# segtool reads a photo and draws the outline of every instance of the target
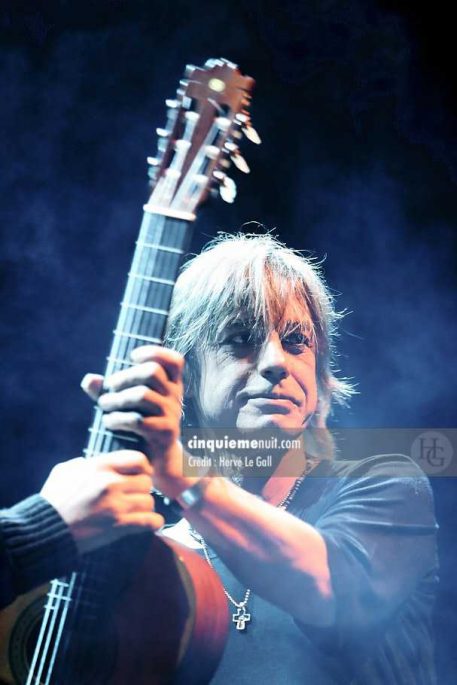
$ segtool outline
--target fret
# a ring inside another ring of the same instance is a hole
[[[131,367],[135,365],[134,362],[130,362],[130,361],[112,356],[108,356],[107,358],[106,356],[106,360],[111,363]]]
[[[124,332],[119,330],[113,330],[114,334],[119,337],[123,337],[131,339],[154,344],[158,344],[158,345],[162,344],[162,340],[160,338],[138,335],[131,333]]]
[[[105,438],[111,438],[116,437],[115,433],[110,431],[97,429],[92,427],[87,431],[92,435],[99,436]],[[118,437],[123,441],[137,443],[137,439],[132,437],[122,435]]]
[[[94,444],[83,450],[84,457],[89,459],[96,458],[102,454],[116,450],[135,449],[140,449],[140,439],[134,436],[130,437],[113,433],[110,433],[103,437],[100,445]]]
[[[163,250],[161,258],[157,260],[158,254],[148,250],[143,249],[138,252],[137,258],[134,264],[134,270],[147,276],[171,280],[176,275],[182,256],[183,252],[179,251]]]
[[[71,583],[60,579],[55,579],[53,582],[53,586],[56,587],[62,587],[67,588],[71,587]]]
[[[39,637],[39,644],[41,648],[41,638],[45,638],[35,682],[40,683],[42,682],[41,678],[46,665],[46,654],[48,654],[56,628],[58,636],[60,626],[65,619],[69,604],[67,601],[64,605],[64,610],[61,615],[60,623],[57,623],[58,611],[52,611],[48,607],[45,616],[45,620],[42,625],[46,625],[47,634]],[[31,684],[31,678],[38,659],[39,649],[35,649],[34,657],[28,679],[27,685]],[[57,597],[63,596],[63,586],[59,585],[59,581],[54,581],[52,588],[56,590]],[[53,652],[51,656],[51,666],[52,666],[58,646],[60,640],[55,640]],[[49,668],[45,684],[49,683],[50,673],[53,668]]]
[[[129,272],[128,276],[131,278],[138,279],[150,282],[154,282],[166,285],[173,286],[175,285],[175,281],[170,279],[160,278],[153,276],[147,276],[143,274],[136,274],[138,273]]]
[[[157,243],[150,243],[138,240],[136,243],[138,246],[156,250],[161,251],[169,252],[180,255],[184,254],[184,251],[178,248],[169,246],[165,246]]]
[[[177,247],[182,248],[186,242],[187,225],[181,221],[165,220],[161,217],[144,216],[138,240],[148,243],[154,243],[166,246]]]
[[[142,311],[143,312],[151,313],[163,316],[168,316],[168,310],[165,310],[152,307],[144,306],[136,304],[130,304],[122,301],[121,306],[125,308]]]
[[[48,600],[51,600],[50,603],[46,603],[44,606],[45,609],[55,610],[59,608],[59,604],[62,600],[62,602],[72,602],[73,600],[72,598],[49,591],[47,596]],[[53,602],[53,600],[58,600],[58,602]]]
[[[109,353],[109,357],[120,359],[130,360],[131,354],[136,347],[138,347],[138,343],[136,340],[127,338],[116,338],[115,336],[112,347]],[[105,371],[105,375],[108,373],[112,373],[110,365]]]
[[[61,640],[68,613],[69,606],[69,602],[64,604],[64,608],[61,615],[60,621],[57,627],[57,633],[54,646],[49,663],[48,674],[44,685],[49,685],[50,683]],[[71,595],[72,593],[77,576],[75,572],[73,572],[70,578],[69,589]],[[39,683],[39,678],[37,678],[37,679]]]
[[[161,344],[166,321],[166,317],[145,312],[138,308],[123,308],[124,317],[119,322],[122,331],[135,336],[148,342],[152,341],[156,344]],[[126,339],[122,339],[115,341],[116,349],[112,349],[110,353],[114,356],[124,358],[128,357],[124,346]]]
[[[122,323],[122,329],[148,342],[152,339],[161,341],[163,334],[166,321],[166,318],[142,312],[139,310],[123,310],[127,312],[127,316]],[[117,356],[125,357],[124,349],[111,350]],[[127,339],[121,339],[120,344],[125,343]],[[161,343],[153,343],[155,344],[162,344]]]
[[[131,285],[125,294],[125,300],[134,303],[168,310],[172,295],[173,290],[173,286],[172,282],[166,283],[164,279],[158,279],[154,277],[149,277],[142,275],[131,280]]]

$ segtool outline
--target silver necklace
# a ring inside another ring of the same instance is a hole
[[[232,614],[232,621],[238,631],[245,631],[247,623],[251,622],[251,614],[247,611],[247,606],[251,593],[251,588],[247,588],[245,592],[244,597],[240,602],[236,601],[228,591],[223,587],[224,593],[228,600],[237,609]],[[288,493],[276,506],[285,510],[289,506],[298,490],[306,477],[317,464],[319,460],[315,458],[307,458],[305,469],[301,476],[295,482]],[[213,569],[214,567],[210,558],[208,548],[204,539],[200,534],[193,530],[192,534],[201,544],[206,561]]]

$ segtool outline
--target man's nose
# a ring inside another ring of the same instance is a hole
[[[273,384],[278,383],[289,374],[286,354],[282,345],[282,342],[277,332],[273,332],[267,337],[259,352],[257,367],[260,374]]]

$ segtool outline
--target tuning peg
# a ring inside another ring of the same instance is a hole
[[[221,183],[219,190],[221,197],[225,202],[229,203],[233,203],[235,199],[237,194],[237,190],[235,182],[230,177],[224,176]]]
[[[187,64],[185,70],[185,76],[186,78],[190,78],[195,70],[197,69],[197,67],[191,64]]]
[[[231,158],[234,164],[241,172],[246,173],[250,173],[250,169],[246,161],[242,155],[240,154],[238,150],[236,150],[231,154]]]
[[[227,141],[224,146],[230,155],[231,159],[237,168],[244,173],[250,173],[250,169],[244,157],[240,154],[238,146],[234,143],[230,141]]]
[[[199,113],[191,110],[185,113],[185,118],[190,121],[194,122],[198,121],[198,120],[200,117]]]
[[[147,158],[147,162],[149,165],[148,172],[148,176],[153,182],[156,180],[157,170],[158,172],[158,167],[160,164],[160,160],[156,157],[148,156]]]
[[[245,135],[248,139],[249,140],[255,144],[261,144],[261,139],[259,135],[256,130],[248,120],[244,126],[242,126],[242,130]]]
[[[161,138],[165,138],[169,136],[170,134],[170,133],[167,129],[161,128],[156,128],[156,134]]]
[[[235,115],[235,119],[242,124],[245,125],[248,120],[249,120],[249,116],[247,113],[243,112],[239,112]]]
[[[224,132],[228,130],[229,129],[231,124],[230,119],[229,118],[220,116],[216,118],[215,122],[219,129]]]
[[[220,153],[220,149],[216,146],[212,145],[207,145],[205,149],[206,155],[208,158],[212,160],[217,159]]]

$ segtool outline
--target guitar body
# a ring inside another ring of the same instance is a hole
[[[78,660],[73,665],[71,657],[65,665],[65,673],[51,678],[52,685],[136,685],[159,685],[170,683],[191,685],[208,682],[214,672],[223,649],[228,623],[228,611],[222,586],[216,574],[197,553],[171,540],[153,536],[139,536],[139,543],[132,538],[120,547],[110,560],[128,553],[132,562],[127,572],[124,563],[121,576],[113,567],[109,585],[110,598],[103,610],[94,617],[95,630],[91,631],[86,644],[83,636],[78,642]],[[0,682],[4,685],[25,685],[48,587],[45,586],[20,597],[0,614]],[[131,554],[131,540],[137,546]]]

